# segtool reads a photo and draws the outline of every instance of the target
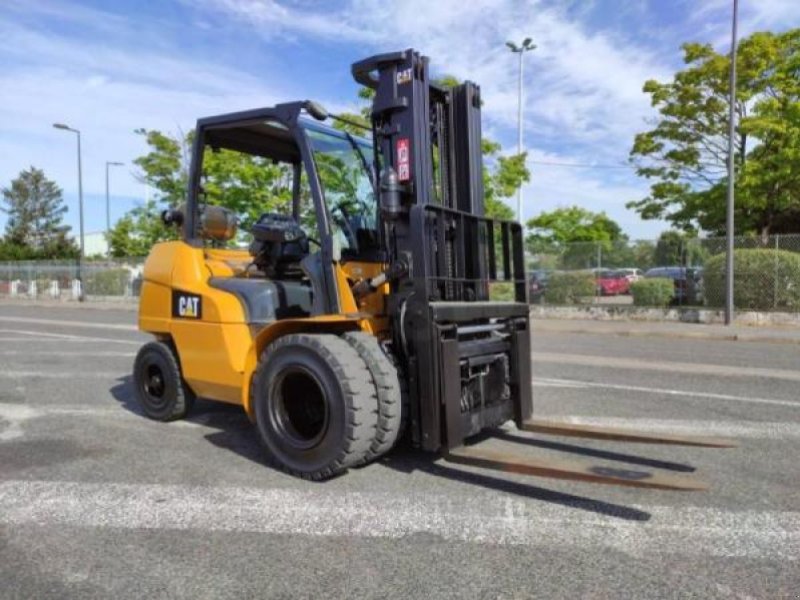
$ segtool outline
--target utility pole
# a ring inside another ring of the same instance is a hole
[[[726,210],[726,256],[725,325],[732,325],[734,317],[734,225],[735,175],[735,124],[736,114],[735,107],[737,78],[736,73],[738,0],[733,0],[731,48],[731,56],[729,102],[728,169],[727,205]]]
[[[80,248],[77,277],[79,284],[79,301],[83,302],[85,298],[83,277],[84,245],[84,213],[82,183],[81,135],[79,130],[70,127],[62,123],[56,123],[52,126],[57,129],[73,132],[77,135],[77,154],[78,176],[79,202],[79,222]]]
[[[110,233],[111,226],[110,225],[110,215],[109,172],[109,166],[121,166],[125,163],[110,161],[106,161],[105,166],[105,193],[106,199],[106,233],[108,249],[107,254],[110,259],[111,252],[110,243],[108,240]]]
[[[532,43],[532,38],[525,38],[521,45],[517,46],[514,42],[506,42],[507,47],[514,53],[519,54],[518,91],[518,154],[522,155],[523,149],[523,57],[524,53],[535,49],[536,45]],[[523,219],[522,214],[522,185],[520,185],[517,195],[517,221],[521,223]]]

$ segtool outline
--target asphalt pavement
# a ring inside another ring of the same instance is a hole
[[[148,337],[135,331],[135,314],[124,309],[0,306],[0,598],[363,598],[685,598],[796,598],[800,587],[800,442],[800,344],[579,333],[535,329],[533,339],[534,402],[536,414],[575,422],[735,438],[741,446],[726,450],[594,442],[521,433],[508,428],[497,442],[534,455],[577,457],[618,468],[650,469],[695,476],[711,484],[708,492],[651,491],[527,477],[459,466],[403,448],[383,460],[324,483],[303,482],[264,465],[254,430],[239,408],[201,401],[187,420],[164,425],[144,419],[133,399],[129,374],[136,350]]]

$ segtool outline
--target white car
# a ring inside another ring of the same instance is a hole
[[[637,268],[618,268],[617,271],[624,273],[626,277],[631,283],[640,279],[644,275],[642,270]]]

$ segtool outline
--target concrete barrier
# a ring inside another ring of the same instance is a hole
[[[600,305],[582,306],[561,306],[531,305],[531,316],[535,318],[569,319],[580,320],[624,321],[677,322],[713,324],[724,324],[724,310],[684,307],[666,308],[652,308],[628,306],[604,306]],[[800,327],[800,313],[748,311],[736,311],[734,323],[742,325],[764,326],[782,325]]]

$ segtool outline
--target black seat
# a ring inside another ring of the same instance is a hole
[[[232,293],[238,297],[244,309],[246,321],[251,324],[262,324],[286,318],[297,317],[306,317],[311,314],[313,302],[313,296],[310,282],[295,280],[279,281],[257,278],[217,277],[209,280],[210,286]]]

